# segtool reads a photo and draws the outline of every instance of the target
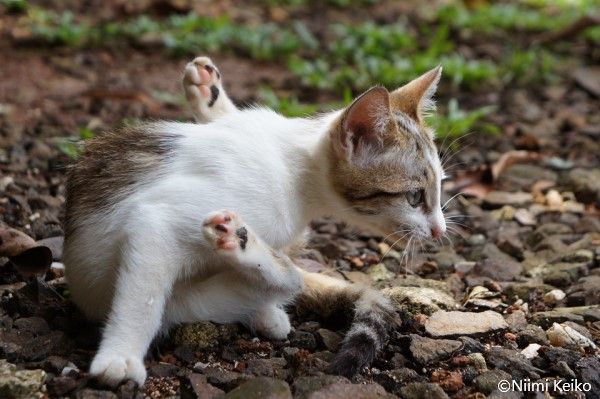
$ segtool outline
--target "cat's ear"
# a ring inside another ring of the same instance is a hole
[[[391,135],[394,127],[392,120],[390,109],[390,99],[388,91],[382,87],[374,87],[361,95],[347,108],[342,117],[340,127],[334,136],[334,146],[339,154],[350,160],[360,155],[366,155],[384,147],[386,139]]]
[[[403,86],[393,91],[390,95],[390,100],[392,109],[400,111],[406,114],[417,122],[421,123],[424,116],[435,109],[435,104],[433,97],[435,93],[442,74],[442,67],[439,65]]]

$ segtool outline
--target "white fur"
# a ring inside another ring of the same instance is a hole
[[[145,377],[142,360],[151,341],[158,331],[176,322],[203,320],[222,322],[243,322],[276,338],[282,338],[289,330],[289,322],[279,307],[293,297],[294,289],[280,295],[267,295],[226,264],[207,243],[202,230],[202,219],[218,208],[234,209],[263,241],[272,248],[281,248],[295,240],[311,220],[320,214],[335,213],[336,197],[322,172],[327,167],[325,130],[328,116],[320,120],[286,119],[269,110],[255,109],[227,114],[210,125],[161,123],[159,131],[181,136],[168,170],[152,178],[152,184],[143,186],[106,212],[78,221],[77,233],[66,242],[64,258],[73,299],[90,318],[98,319],[108,318],[99,352],[91,366],[91,373],[112,384],[130,377],[142,384]],[[283,284],[273,275],[274,285]],[[300,289],[299,276],[295,292]],[[254,255],[258,259],[263,256],[260,252]]]
[[[268,248],[282,249],[298,238],[312,219],[327,214],[372,227],[379,232],[390,233],[380,226],[407,221],[406,209],[400,207],[385,216],[386,220],[375,220],[352,213],[331,186],[329,176],[331,142],[328,133],[340,111],[309,119],[287,119],[270,110],[258,108],[241,111],[230,107],[209,124],[159,123],[151,134],[172,134],[180,136],[166,169],[146,177],[152,183],[142,185],[120,202],[100,213],[77,221],[74,234],[65,242],[64,260],[73,300],[92,319],[107,320],[102,342],[90,369],[91,374],[112,385],[128,377],[142,384],[146,375],[143,358],[153,338],[174,323],[207,320],[218,322],[240,322],[272,338],[283,339],[290,330],[289,318],[281,308],[301,289],[300,273],[293,267],[291,271],[279,270]],[[256,239],[256,245],[235,261],[219,252],[203,230],[203,220],[217,209],[231,209],[242,217]],[[423,234],[429,224],[424,215],[417,215],[414,221],[416,233]],[[264,283],[251,276],[254,272],[240,273],[239,267],[254,267]],[[198,119],[211,120],[209,115],[197,115]],[[211,112],[206,106],[201,113]]]

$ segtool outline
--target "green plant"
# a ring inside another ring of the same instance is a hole
[[[542,82],[551,80],[558,63],[558,59],[549,52],[539,48],[535,48],[524,51],[520,50],[515,50],[509,55],[501,66],[501,72],[502,78],[506,83],[514,81],[519,82]]]
[[[306,104],[300,103],[296,97],[291,96],[287,97],[279,96],[270,88],[263,87],[258,90],[258,95],[262,104],[277,111],[286,116],[291,117],[303,117],[314,113],[320,108],[316,105]]]
[[[591,7],[586,6],[572,7],[564,7],[558,12],[552,10],[548,7],[533,8],[523,4],[515,3],[504,3],[499,2],[470,9],[466,8],[458,3],[454,3],[439,9],[437,16],[438,21],[454,28],[461,29],[468,29],[489,34],[504,30],[522,30],[533,31],[554,30],[562,28],[587,12]]]
[[[448,103],[445,115],[439,114],[431,115],[427,117],[427,122],[431,127],[435,129],[438,138],[453,138],[460,137],[472,132],[476,128],[485,133],[498,133],[498,128],[494,125],[487,123],[482,123],[481,119],[493,112],[496,108],[492,106],[482,107],[471,111],[467,111],[460,109],[457,99],[451,99]]]
[[[57,138],[56,143],[57,149],[71,159],[77,159],[79,156],[83,148],[83,141],[91,139],[95,137],[95,132],[90,129],[86,127],[78,128],[78,137],[65,137]]]
[[[87,24],[75,22],[74,15],[70,11],[66,11],[61,14],[57,14],[52,12],[48,12],[43,9],[35,7],[31,7],[28,12],[30,19],[32,33],[39,38],[52,45],[66,45],[73,46],[78,45],[85,41],[90,34],[91,29]]]
[[[0,0],[0,5],[4,7],[8,13],[19,13],[23,12],[27,9],[28,5],[28,4],[27,0]]]

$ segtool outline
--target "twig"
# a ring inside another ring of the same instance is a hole
[[[532,44],[537,45],[544,45],[571,38],[578,35],[579,33],[588,28],[600,24],[600,17],[596,16],[584,16],[579,19],[568,26],[558,31],[545,32],[532,39]]]

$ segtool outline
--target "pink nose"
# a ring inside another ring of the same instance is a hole
[[[432,238],[436,239],[439,238],[441,233],[439,228],[435,227],[432,227],[431,230],[431,234]]]

